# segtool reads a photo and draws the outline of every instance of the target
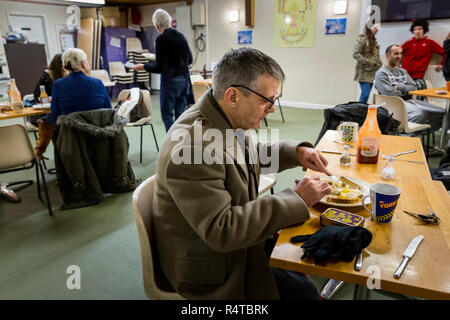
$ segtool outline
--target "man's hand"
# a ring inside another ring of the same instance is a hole
[[[438,72],[442,71],[443,67],[442,65],[436,65],[435,70],[437,72]]]
[[[294,190],[297,194],[301,197],[308,207],[310,207],[317,203],[321,199],[325,196],[332,193],[331,187],[329,185],[327,181],[321,181],[318,175],[314,175],[312,176],[308,176],[301,180],[295,185]]]
[[[308,168],[315,171],[324,173],[328,175],[332,175],[330,171],[325,167],[328,165],[328,161],[323,156],[320,152],[312,148],[308,147],[300,146],[302,147],[297,147],[297,158],[298,160],[304,168]]]
[[[143,70],[144,68],[144,64],[138,64],[132,69],[137,70]]]

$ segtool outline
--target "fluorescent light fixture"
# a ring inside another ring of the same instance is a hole
[[[105,0],[64,0],[62,1],[69,2],[83,3],[88,4],[103,5],[105,4]]]
[[[346,14],[347,12],[347,0],[339,0],[334,2],[334,14]]]
[[[228,15],[229,21],[230,22],[238,22],[239,20],[239,10],[230,10]]]

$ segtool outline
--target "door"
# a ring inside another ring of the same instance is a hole
[[[48,47],[47,30],[46,32],[45,15],[37,15],[21,13],[12,12],[8,12],[8,18],[9,24],[14,31],[20,32],[26,35],[29,42],[36,43],[44,44],[47,58],[50,58]]]

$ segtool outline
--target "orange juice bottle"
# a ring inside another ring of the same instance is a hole
[[[380,149],[380,143],[382,134],[379,128],[377,120],[377,105],[369,105],[366,119],[359,131],[358,136],[357,159],[357,163],[368,164],[376,164],[378,160],[378,157]]]
[[[45,87],[44,85],[40,85],[40,101],[42,104],[47,103],[49,102],[49,98],[46,92]]]
[[[450,92],[450,81],[447,81],[446,86],[447,91]]]
[[[8,93],[10,100],[11,103],[15,103],[22,102],[21,95],[16,85],[15,80],[16,79],[11,79],[9,84],[7,85],[9,86]]]

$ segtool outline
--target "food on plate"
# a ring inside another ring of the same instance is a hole
[[[332,190],[332,194],[326,196],[326,201],[329,202],[339,203],[346,204],[353,204],[360,203],[363,196],[364,195],[359,185],[356,184],[343,177],[338,178],[340,179],[334,180],[326,180],[330,185]]]

